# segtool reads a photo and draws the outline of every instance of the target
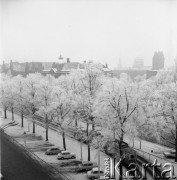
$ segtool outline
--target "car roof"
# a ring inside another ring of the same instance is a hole
[[[69,151],[65,150],[63,151],[61,152],[63,153],[71,153]]]
[[[95,167],[91,169],[94,171],[98,171],[98,167]],[[100,171],[104,171],[101,169],[100,167]]]

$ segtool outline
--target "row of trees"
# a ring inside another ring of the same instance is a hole
[[[52,76],[43,76],[40,74],[31,74],[24,78],[20,76],[10,77],[2,75],[1,96],[1,105],[4,111],[5,119],[7,116],[6,112],[9,108],[12,113],[12,121],[14,118],[14,108],[18,108],[21,114],[22,125],[23,127],[23,117],[25,112],[29,113],[33,124],[33,133],[35,133],[35,115],[40,115],[45,119],[46,129],[46,140],[48,140],[48,129],[50,121],[58,121],[58,127],[62,133],[63,139],[63,146],[66,150],[65,133],[68,126],[72,127],[77,133],[80,129],[80,125],[86,124],[86,141],[88,145],[88,160],[90,160],[90,147],[93,142],[97,140],[96,134],[97,130],[96,126],[102,127],[106,130],[108,135],[101,138],[117,143],[119,148],[119,155],[122,156],[122,145],[125,135],[132,137],[141,136],[149,140],[155,139],[155,142],[168,142],[177,148],[177,84],[174,80],[174,72],[161,72],[156,76],[148,80],[139,77],[133,80],[125,74],[121,74],[120,79],[104,75],[102,68],[98,65],[90,64],[82,71],[75,71],[66,76],[62,76],[56,79]],[[120,172],[122,175],[122,168]],[[177,156],[175,160],[177,161]]]

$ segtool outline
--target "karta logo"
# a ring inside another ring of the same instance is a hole
[[[137,164],[133,163],[130,163],[128,167],[128,169],[123,177],[123,179],[143,179],[143,180],[147,179],[146,174],[147,176],[147,169],[150,167],[153,173],[152,177],[157,180],[163,180],[176,179],[176,176],[174,176],[174,168],[172,164],[170,163],[165,163],[162,167],[162,164],[157,163],[157,162],[156,158],[153,163],[143,163],[141,166],[141,174],[140,172],[140,168]],[[119,171],[121,163],[122,163],[124,159],[121,158],[115,166],[114,167],[113,162],[111,158],[105,158],[104,164],[105,168],[104,174],[104,178],[107,179],[115,178],[113,175],[114,170],[118,176],[119,178],[120,174]],[[161,171],[160,176],[157,172],[157,168],[161,168]]]

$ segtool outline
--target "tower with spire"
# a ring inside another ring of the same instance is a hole
[[[60,64],[64,63],[64,59],[62,55],[60,54],[59,58],[57,59],[59,59],[58,63]]]
[[[58,59],[62,61],[63,59],[62,55],[60,54],[59,58]]]

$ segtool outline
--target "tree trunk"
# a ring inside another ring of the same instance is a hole
[[[89,135],[89,123],[87,121],[86,128],[87,138]]]
[[[78,125],[77,119],[75,119],[75,127],[79,126]]]
[[[47,113],[45,119],[46,117],[46,141],[48,141],[48,120]]]
[[[116,162],[116,158],[114,156],[113,165],[114,169],[113,167],[114,171],[113,172],[113,177],[116,177],[116,172],[115,168]]]
[[[122,178],[123,174],[123,169],[122,162],[121,162],[119,167],[119,171],[120,175],[119,176],[119,180],[120,180],[124,179]],[[120,142],[119,145],[120,158],[122,159],[123,158],[122,155],[122,142]]]
[[[100,179],[100,150],[98,148],[98,176]]]
[[[75,130],[77,129],[78,125],[77,119],[75,119]],[[76,137],[77,133],[75,131],[74,133],[74,139]]]
[[[142,135],[141,133],[140,140],[140,150],[142,146]]]
[[[80,142],[81,152],[81,162],[83,158],[82,157],[82,142]]]
[[[87,121],[86,127],[87,139],[89,138],[89,123]],[[88,144],[88,161],[90,161],[90,141]]]
[[[65,134],[64,130],[62,134],[63,138],[63,147],[66,151],[66,145],[65,138]]]
[[[88,161],[90,161],[90,144],[88,144]]]
[[[21,112],[21,127],[24,127],[23,120],[23,112]]]
[[[4,108],[4,118],[7,119],[7,108]]]
[[[33,116],[33,135],[35,132],[35,121]]]
[[[123,178],[123,167],[122,163],[124,156],[123,158],[122,145],[124,133],[123,130],[123,126],[121,123],[121,135],[119,143],[119,150],[121,161],[119,167],[119,172],[120,176],[119,174],[119,180],[122,180]]]
[[[14,110],[13,105],[11,109],[12,113],[12,121],[14,121]]]
[[[95,124],[93,120],[92,122],[92,129],[94,132],[95,128]]]
[[[177,124],[176,126],[176,132],[175,145],[176,154],[175,157],[175,162],[177,162]]]

